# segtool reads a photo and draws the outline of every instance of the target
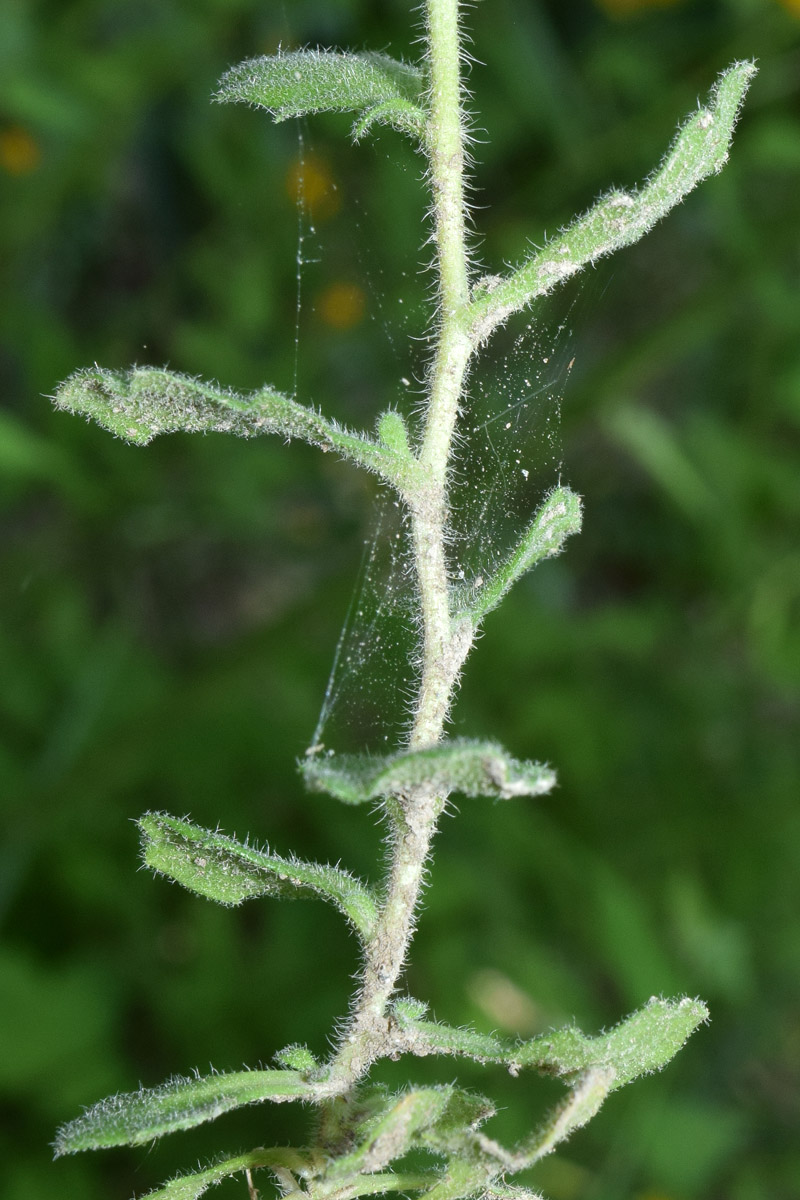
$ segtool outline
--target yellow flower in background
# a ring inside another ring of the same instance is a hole
[[[800,0],[777,0],[778,3],[791,14],[800,18]]]
[[[364,291],[357,285],[343,282],[330,285],[317,299],[316,308],[322,321],[334,329],[345,330],[352,328],[363,320],[366,306]]]
[[[313,220],[323,221],[332,218],[341,208],[341,201],[333,175],[325,159],[314,153],[299,155],[292,163],[287,173],[285,184],[287,193],[294,202],[300,204]]]
[[[627,17],[647,10],[673,7],[685,0],[594,0],[597,6],[612,17]]]
[[[9,174],[17,176],[24,175],[36,169],[41,159],[41,151],[39,146],[32,136],[23,128],[18,126],[9,126],[0,131],[0,166]]]

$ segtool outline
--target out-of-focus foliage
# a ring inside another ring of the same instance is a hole
[[[424,362],[426,228],[417,156],[389,131],[371,148],[347,146],[347,117],[274,127],[263,115],[207,103],[228,65],[284,44],[382,48],[411,59],[414,35],[407,4],[343,0],[144,2],[13,0],[0,7],[0,496],[3,500],[0,650],[4,838],[0,863],[0,1156],[4,1197],[97,1200],[143,1192],[187,1160],[187,1143],[51,1163],[47,1145],[56,1126],[102,1095],[199,1069],[234,1070],[300,1038],[321,1053],[332,1021],[345,1007],[356,950],[326,907],[253,905],[227,912],[136,871],[136,816],[159,807],[367,875],[380,834],[363,812],[302,791],[293,763],[309,740],[360,557],[372,490],[356,471],[302,446],[174,437],[140,451],[56,412],[44,397],[76,367],[156,364],[249,390],[265,381],[360,427],[391,403],[413,410],[413,378]],[[569,1017],[594,1030],[658,994],[703,994],[713,1018],[666,1074],[613,1097],[601,1117],[533,1177],[556,1200],[787,1200],[796,1193],[800,1107],[800,833],[797,741],[800,673],[800,14],[789,0],[685,0],[681,3],[498,0],[474,8],[477,214],[485,269],[519,257],[610,185],[639,180],[684,113],[730,59],[757,56],[760,68],[728,166],[642,244],[598,272],[563,406],[564,477],[585,497],[585,531],[490,615],[454,716],[457,736],[499,736],[514,754],[558,762],[561,787],[551,798],[486,807],[469,804],[444,827],[408,981],[443,1020],[530,1036]],[[300,1110],[285,1106],[226,1116],[214,1130],[233,1154],[252,1138],[296,1139]],[[506,1140],[525,1135],[542,1085],[492,1077]],[[299,354],[295,353],[299,195],[304,204]],[[453,1067],[415,1063],[417,1083],[450,1081]],[[185,1136],[199,1158],[209,1144],[203,1130]],[[462,1080],[480,1090],[488,1066]]]

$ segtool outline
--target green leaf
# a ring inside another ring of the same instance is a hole
[[[357,1175],[348,1179],[346,1183],[337,1188],[336,1195],[342,1200],[354,1200],[358,1197],[393,1192],[405,1193],[429,1188],[439,1176],[437,1171],[421,1171],[381,1172]]]
[[[550,792],[556,783],[555,773],[546,765],[515,760],[496,743],[456,739],[428,749],[395,754],[384,758],[356,755],[309,756],[299,764],[308,788],[326,792],[348,804],[361,804],[380,797],[403,794],[420,786],[432,787],[439,794],[459,792],[472,797],[483,796],[505,799],[518,796],[538,796]]]
[[[689,1037],[708,1018],[708,1010],[701,1001],[688,998],[669,1000],[653,998],[646,1005],[606,1033],[591,1037],[572,1027],[535,1037],[529,1041],[516,1043],[471,1031],[409,1018],[402,1007],[395,1005],[393,1010],[398,1027],[404,1035],[403,1049],[421,1055],[436,1053],[467,1056],[483,1063],[502,1063],[515,1073],[524,1068],[533,1068],[542,1073],[571,1080],[591,1069],[612,1070],[614,1076],[609,1090],[615,1090],[640,1076],[660,1069],[670,1061]]]
[[[614,1069],[609,1067],[594,1067],[581,1074],[569,1094],[562,1103],[554,1108],[542,1124],[530,1138],[525,1140],[514,1152],[512,1170],[525,1170],[553,1150],[557,1145],[565,1140],[576,1130],[582,1127],[597,1114],[614,1083]]]
[[[468,1197],[482,1197],[489,1183],[493,1182],[493,1177],[500,1173],[497,1169],[488,1169],[483,1161],[477,1160],[471,1155],[459,1155],[450,1159],[444,1174],[436,1184],[423,1194],[422,1200],[461,1200]],[[539,1196],[534,1200],[542,1200]]]
[[[706,107],[701,108],[684,123],[660,166],[639,191],[612,190],[512,274],[502,279],[491,277],[477,283],[472,308],[472,329],[475,342],[484,341],[495,327],[589,263],[638,240],[706,177],[720,171],[726,161],[735,125],[744,96],[757,70],[753,62],[736,62],[718,78]]]
[[[531,570],[542,560],[560,554],[567,537],[580,531],[582,520],[581,498],[568,487],[557,487],[545,499],[519,543],[493,576],[483,579],[480,586],[473,585],[458,590],[454,597],[455,613],[465,613],[477,625],[492,609],[496,608],[517,579]]]
[[[379,475],[402,491],[412,468],[411,458],[361,435],[352,433],[307,407],[267,387],[245,395],[163,369],[139,367],[117,372],[96,367],[79,370],[60,385],[53,400],[58,409],[85,415],[119,437],[137,445],[145,445],[161,434],[177,432],[224,432],[246,437],[278,433],[288,440],[296,437],[327,451],[333,451]]]
[[[419,1131],[436,1120],[446,1106],[449,1096],[449,1088],[428,1088],[409,1091],[396,1096],[387,1096],[379,1108],[358,1124],[351,1134],[356,1146],[348,1153],[337,1158],[330,1168],[330,1177],[340,1179],[349,1175],[379,1171],[408,1151]]]
[[[421,1055],[436,1053],[465,1055],[479,1061],[504,1063],[515,1075],[521,1067],[533,1067],[543,1073],[559,1076],[570,1082],[570,1092],[531,1136],[511,1151],[476,1130],[482,1115],[470,1126],[468,1119],[452,1129],[453,1142],[450,1148],[458,1157],[449,1163],[445,1178],[427,1194],[434,1200],[450,1200],[476,1192],[465,1180],[492,1183],[498,1175],[527,1169],[595,1115],[610,1092],[639,1076],[661,1068],[674,1056],[694,1029],[708,1016],[704,1005],[694,1000],[667,1001],[655,999],[606,1034],[591,1038],[575,1029],[566,1029],[517,1044],[463,1029],[456,1029],[413,1018],[414,1004],[398,1000],[393,1007],[398,1049]],[[471,1163],[459,1192],[454,1163]]]
[[[593,1067],[612,1068],[615,1073],[611,1090],[615,1090],[639,1077],[660,1069],[672,1059],[689,1037],[708,1017],[707,1007],[700,1000],[685,998],[676,1001],[652,998],[645,1006],[618,1024],[607,1033],[590,1037],[575,1029],[566,1029],[536,1038],[520,1046],[512,1061],[520,1067],[534,1067],[541,1071],[567,1078]]]
[[[469,1157],[482,1163],[489,1181],[498,1175],[525,1170],[534,1164],[596,1115],[609,1092],[614,1076],[613,1068],[593,1068],[582,1073],[575,1081],[572,1089],[563,1102],[555,1107],[536,1131],[513,1150],[509,1150],[494,1140],[479,1133],[472,1138]]]
[[[409,443],[407,427],[401,414],[395,410],[390,409],[383,413],[378,420],[378,434],[381,444],[393,450],[402,455],[407,456],[411,453]]]
[[[149,1192],[141,1200],[198,1200],[209,1188],[224,1179],[243,1171],[269,1167],[283,1167],[289,1170],[295,1170],[305,1165],[305,1158],[290,1148],[277,1147],[268,1149],[261,1148],[235,1157],[224,1158],[204,1169],[178,1176],[157,1190]]]
[[[299,895],[316,895],[333,903],[348,919],[365,943],[372,937],[377,917],[377,901],[367,886],[340,868],[284,858],[242,843],[217,831],[210,831],[164,813],[148,813],[138,821],[142,836],[143,860],[146,866],[184,886],[189,890],[226,905],[237,905],[250,898],[260,896],[295,898]]]
[[[306,1073],[317,1069],[319,1064],[306,1045],[295,1043],[283,1048],[273,1056],[280,1066]]]
[[[255,1170],[265,1167],[292,1170],[299,1169],[292,1161],[292,1151],[277,1149],[273,1151],[258,1150],[234,1158],[223,1160],[207,1169],[179,1176],[157,1190],[148,1193],[141,1200],[197,1200],[212,1186],[227,1178],[244,1170]],[[345,1187],[337,1190],[337,1194],[345,1200],[353,1200],[357,1197],[396,1191],[405,1192],[430,1187],[437,1177],[433,1171],[428,1172],[377,1173],[349,1178]]]
[[[295,1099],[313,1099],[316,1094],[315,1086],[296,1071],[271,1070],[267,1071],[248,1071],[188,1079],[177,1077],[157,1088],[113,1096],[96,1104],[58,1131],[54,1145],[56,1157],[85,1150],[146,1143],[157,1137],[212,1121],[222,1114],[242,1106],[264,1101],[282,1102]]]
[[[458,1028],[418,1018],[415,1002],[409,998],[398,998],[392,1005],[393,1018],[403,1035],[402,1046],[405,1051],[423,1056],[431,1054],[442,1054],[468,1057],[481,1063],[508,1063],[518,1044],[466,1028]]]
[[[485,1097],[452,1086],[448,1102],[434,1122],[421,1133],[420,1142],[433,1152],[449,1156],[462,1153],[473,1153],[476,1143],[475,1134],[479,1127],[496,1112],[495,1106]]]
[[[440,1154],[463,1148],[472,1131],[495,1111],[488,1100],[457,1088],[446,1085],[405,1091],[395,1095],[388,1095],[376,1089],[367,1094],[364,1118],[357,1123],[351,1134],[356,1145],[349,1153],[337,1158],[328,1171],[329,1178],[343,1179],[351,1175],[379,1171],[419,1144]]]
[[[542,1200],[541,1194],[533,1192],[529,1189],[522,1187],[494,1181],[484,1187],[483,1200]]]
[[[244,102],[268,110],[276,121],[326,111],[359,113],[359,118],[352,129],[355,138],[362,136],[374,122],[382,122],[421,138],[427,117],[422,106],[425,78],[420,69],[380,53],[351,53],[331,50],[305,49],[245,61],[230,69],[221,80],[215,98],[221,102]]]

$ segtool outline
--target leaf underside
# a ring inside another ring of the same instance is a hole
[[[496,743],[454,739],[428,749],[401,753],[383,758],[364,755],[309,756],[299,764],[305,782],[311,790],[324,791],[347,804],[359,804],[390,795],[404,795],[420,786],[430,786],[444,796],[456,791],[471,797],[483,796],[504,799],[520,796],[539,796],[550,792],[557,782],[554,771],[544,764],[517,761]]]
[[[276,1166],[296,1170],[300,1156],[294,1150],[281,1148],[261,1148],[244,1154],[220,1159],[205,1168],[178,1176],[161,1187],[146,1194],[141,1200],[197,1200],[212,1186],[224,1179],[244,1171]]]
[[[248,1071],[187,1079],[178,1077],[157,1088],[113,1096],[87,1109],[81,1116],[61,1127],[54,1143],[56,1157],[85,1150],[146,1143],[162,1135],[191,1128],[215,1119],[223,1113],[250,1104],[268,1100],[279,1102],[314,1097],[314,1087],[297,1071],[273,1070],[269,1071]]]
[[[388,123],[404,131],[421,135],[426,120],[422,104],[425,76],[419,68],[377,52],[355,53],[316,49],[305,49],[252,59],[234,66],[221,79],[215,99],[221,102],[244,102],[267,110],[276,122],[319,112],[354,112],[360,115],[353,132],[357,138],[374,122]]]
[[[334,451],[396,484],[409,465],[407,457],[362,435],[351,432],[268,386],[247,395],[161,368],[137,367],[119,372],[96,367],[79,370],[59,386],[53,399],[57,409],[88,417],[123,440],[143,447],[159,435],[180,432],[224,432],[247,438],[267,434],[279,434],[288,439],[299,438],[325,451]]]
[[[310,894],[330,901],[344,914],[365,942],[372,936],[377,918],[377,901],[367,886],[341,868],[280,857],[215,831],[206,830],[185,819],[179,819],[163,813],[148,813],[138,821],[142,836],[142,852],[145,865],[196,893],[226,905],[237,905],[248,899],[259,896],[291,898]]]
[[[682,125],[662,162],[639,190],[611,190],[516,270],[499,281],[492,277],[478,282],[473,303],[473,330],[477,341],[483,341],[496,326],[588,264],[637,241],[706,178],[720,171],[725,164],[742,101],[758,69],[753,62],[745,61],[734,64],[719,76],[705,107],[701,107]]]
[[[464,1055],[481,1062],[503,1064],[515,1071],[530,1068],[568,1081],[589,1069],[610,1069],[614,1074],[609,1090],[614,1090],[645,1074],[658,1070],[668,1063],[690,1036],[708,1017],[707,1007],[697,999],[666,1000],[653,997],[645,1006],[602,1035],[589,1036],[572,1027],[541,1035],[526,1042],[515,1042],[418,1019],[402,1000],[394,1005],[398,1023],[407,1036],[404,1047],[414,1054]]]

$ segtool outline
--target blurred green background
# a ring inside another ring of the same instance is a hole
[[[45,397],[78,365],[166,364],[246,390],[266,380],[363,427],[423,368],[429,275],[420,159],[390,131],[354,151],[337,119],[273,126],[265,115],[207,103],[225,67],[284,42],[414,51],[419,16],[401,0],[6,0],[0,8],[0,485],[3,549],[0,677],[3,838],[0,865],[0,1157],[5,1200],[128,1200],[204,1156],[303,1137],[307,1115],[291,1106],[251,1109],[149,1148],[50,1162],[53,1129],[101,1096],[193,1070],[257,1064],[294,1039],[319,1052],[347,1004],[357,953],[335,913],[313,903],[221,910],[137,871],[136,815],[157,807],[376,877],[381,831],[370,814],[302,793],[293,763],[310,741],[368,528],[373,485],[346,466],[298,445],[175,436],[138,451],[51,409]],[[775,0],[486,0],[472,9],[478,255],[489,270],[516,258],[609,186],[642,180],[664,150],[675,125],[731,59],[756,56],[761,64],[728,165],[640,245],[593,273],[562,413],[563,476],[586,497],[585,533],[523,584],[488,622],[453,717],[457,734],[499,736],[515,754],[556,763],[562,786],[548,801],[501,805],[466,801],[444,827],[407,982],[445,1020],[528,1034],[572,1018],[594,1031],[659,993],[703,995],[714,1015],[665,1074],[629,1087],[533,1178],[555,1200],[787,1200],[800,1194],[800,852],[798,741],[800,646],[800,3]],[[521,1136],[557,1089],[477,1068],[459,1076],[499,1101],[498,1134]],[[386,1078],[453,1079],[456,1066],[418,1061]],[[299,190],[305,206],[300,340],[295,362]],[[245,1196],[239,1180],[217,1194]]]

